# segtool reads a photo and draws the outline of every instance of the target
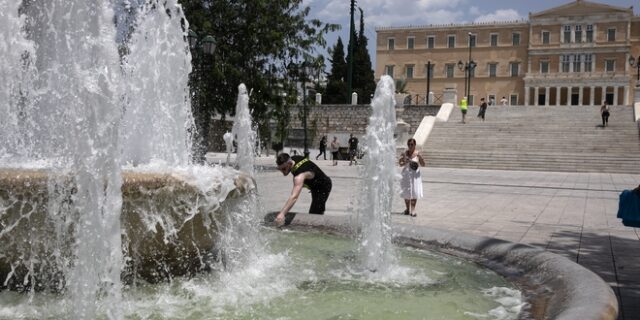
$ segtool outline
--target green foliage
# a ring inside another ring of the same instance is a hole
[[[354,91],[357,92],[359,101],[361,103],[367,104],[371,102],[371,98],[375,91],[376,86],[375,79],[370,56],[367,48],[368,44],[368,40],[364,33],[364,17],[362,9],[359,8],[361,16],[360,17],[360,27],[359,32],[354,49],[353,72],[353,77],[352,86]]]
[[[403,94],[407,93],[406,88],[407,82],[405,78],[395,79],[395,93],[400,94],[398,93]]]
[[[347,65],[345,59],[344,46],[341,38],[339,37],[334,47],[329,50],[332,56],[330,60],[332,67],[327,79],[327,84],[324,97],[323,98],[323,103],[328,104],[341,104],[346,103],[347,95],[346,75],[347,71]]]
[[[368,44],[368,40],[364,33],[365,27],[362,9],[359,9],[361,14],[360,19],[360,25],[358,34],[353,33],[351,37],[355,42],[348,45],[353,47],[352,78],[352,90],[358,94],[359,103],[367,104],[371,102],[371,97],[375,91],[376,86],[374,72],[372,67],[371,58],[367,48]],[[341,38],[338,38],[337,42],[332,51],[332,68],[328,80],[326,91],[326,98],[322,98],[324,103],[350,103],[351,96],[348,92],[347,83],[348,66],[347,62],[350,57],[347,51],[347,59],[344,58],[344,47]]]
[[[310,60],[316,49],[326,45],[324,37],[327,33],[338,29],[338,25],[326,24],[316,19],[308,19],[310,7],[302,7],[302,0],[180,0],[188,21],[188,28],[197,32],[200,38],[210,34],[216,41],[216,48],[212,57],[197,50],[193,50],[191,85],[193,110],[200,136],[208,132],[208,119],[215,114],[234,114],[239,84],[244,82],[247,88],[252,91],[249,107],[261,135],[270,135],[268,128],[269,119],[276,119],[276,135],[280,140],[286,138],[289,114],[288,104],[295,101],[295,82],[291,73],[291,64],[297,64],[304,59]],[[207,144],[202,138],[199,143]]]

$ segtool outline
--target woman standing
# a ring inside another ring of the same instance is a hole
[[[322,155],[324,155],[324,160],[326,160],[326,154],[327,140],[326,136],[323,136],[320,141],[319,149],[319,153],[316,157],[316,161]]]
[[[423,198],[422,182],[420,170],[419,166],[425,166],[426,164],[424,159],[415,148],[416,148],[416,139],[410,138],[407,143],[408,148],[399,159],[399,165],[404,167],[402,168],[401,191],[401,197],[404,198],[406,209],[403,214],[416,217],[415,208],[418,199]]]
[[[334,136],[334,138],[330,145],[330,151],[332,152],[333,166],[337,166],[338,162],[337,163],[338,159],[340,145],[338,141],[336,136]]]

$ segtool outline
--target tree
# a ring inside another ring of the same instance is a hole
[[[330,61],[332,66],[329,74],[327,78],[327,84],[323,101],[324,103],[335,104],[345,103],[347,94],[347,86],[345,82],[347,70],[347,65],[345,60],[344,47],[342,40],[339,36],[336,43],[330,51],[331,57]]]
[[[355,92],[357,92],[360,102],[366,104],[371,103],[371,97],[375,91],[376,87],[375,78],[369,53],[367,48],[368,44],[368,40],[364,33],[365,28],[364,25],[363,10],[359,8],[361,16],[360,19],[360,27],[354,52],[353,87]]]
[[[289,116],[288,105],[296,102],[295,83],[289,80],[287,67],[292,63],[296,64],[313,56],[317,47],[324,47],[326,43],[324,37],[326,33],[339,29],[337,25],[323,23],[316,19],[307,20],[310,7],[301,7],[302,0],[181,0],[188,23],[188,27],[201,35],[212,35],[216,41],[216,49],[212,57],[201,54],[193,54],[194,69],[192,80],[192,99],[198,134],[197,144],[206,146],[211,115],[219,114],[223,117],[227,114],[234,115],[238,85],[243,82],[251,92],[249,107],[262,139],[270,135],[268,127],[269,119],[274,116],[282,130],[286,131]],[[286,132],[279,132],[280,139],[286,138]],[[202,158],[202,153],[195,158]]]

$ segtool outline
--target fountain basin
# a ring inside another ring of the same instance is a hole
[[[215,255],[217,231],[224,219],[225,203],[254,191],[256,186],[252,178],[237,171],[228,170],[226,176],[208,182],[208,186],[204,188],[191,181],[193,177],[170,173],[126,171],[122,172],[122,206],[121,221],[122,249],[126,258],[122,277],[125,282],[131,282],[138,277],[149,282],[156,282],[176,276],[188,274],[207,268],[207,260]],[[18,289],[28,287],[34,282],[37,289],[61,289],[64,285],[62,275],[71,262],[74,226],[67,225],[72,219],[65,215],[81,213],[72,211],[65,212],[63,206],[72,207],[75,189],[72,179],[43,169],[0,169],[0,274],[0,288]],[[51,194],[57,194],[60,208],[51,210],[52,203],[47,200]],[[52,188],[62,189],[52,192]]]
[[[503,275],[523,288],[526,300],[530,305],[529,315],[534,319],[616,319],[618,312],[618,302],[610,286],[594,273],[564,257],[530,246],[487,237],[476,236],[458,232],[405,224],[393,224],[394,242],[400,245],[438,251],[473,260]],[[302,230],[322,230],[343,235],[351,235],[356,234],[351,226],[356,225],[351,217],[344,217],[298,214],[288,228]]]

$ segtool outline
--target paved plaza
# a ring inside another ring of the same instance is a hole
[[[619,193],[625,189],[632,189],[640,184],[640,174],[574,173],[509,171],[433,168],[422,168],[425,197],[417,203],[417,218],[401,215],[405,205],[399,196],[394,198],[393,209],[393,220],[397,222],[410,223],[444,229],[454,230],[536,246],[566,257],[595,272],[611,285],[620,303],[620,319],[640,319],[640,229],[624,227],[616,217]],[[359,171],[363,166],[349,166],[347,162],[341,161],[338,166],[331,166],[331,161],[315,161],[333,179],[333,190],[327,204],[327,215],[353,215],[359,189]],[[258,188],[266,211],[279,211],[292,190],[291,176],[285,177],[275,169],[274,160],[272,156],[259,158],[256,163],[263,168],[257,175]],[[307,212],[311,199],[309,194],[304,192],[292,211]],[[222,154],[215,157],[222,160]]]

